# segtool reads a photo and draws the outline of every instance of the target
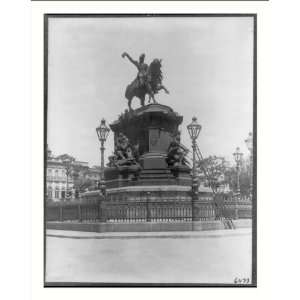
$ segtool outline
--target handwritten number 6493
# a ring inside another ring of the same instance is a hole
[[[248,278],[237,278],[237,276],[234,280],[234,283],[237,284],[249,284],[250,283],[250,279]]]

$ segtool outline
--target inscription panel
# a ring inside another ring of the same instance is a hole
[[[154,129],[149,129],[149,152],[160,152],[167,153],[168,148],[170,143],[172,139],[169,132],[166,131],[161,129],[153,128]]]

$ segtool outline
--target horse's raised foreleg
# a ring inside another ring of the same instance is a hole
[[[165,92],[165,93],[169,94],[169,92],[165,86],[161,85],[159,89],[159,90],[163,89]]]

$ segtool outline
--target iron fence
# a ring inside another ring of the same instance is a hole
[[[123,201],[102,201],[98,203],[71,203],[49,204],[46,207],[46,221],[95,222],[99,221],[104,222],[177,222],[192,221],[193,211],[194,208],[191,200],[179,201]],[[216,205],[216,203],[207,201],[203,202],[197,202],[197,220],[213,220],[222,218],[229,219],[248,219],[252,218],[252,206],[251,202],[244,199],[232,198]]]

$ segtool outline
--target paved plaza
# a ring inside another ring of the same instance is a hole
[[[129,282],[138,283],[233,283],[235,278],[251,278],[251,229],[237,229],[233,230],[203,231],[199,232],[115,233],[95,233],[47,230],[46,247],[46,282],[114,282],[125,283]]]

